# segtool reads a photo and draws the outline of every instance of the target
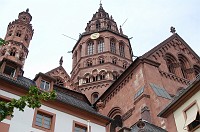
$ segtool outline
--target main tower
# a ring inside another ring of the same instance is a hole
[[[71,78],[82,93],[84,93],[91,102],[92,104],[97,100],[99,96],[103,94],[107,89],[120,75],[132,62],[132,51],[129,39],[126,35],[122,33],[121,25],[119,31],[117,25],[112,16],[110,16],[103,8],[101,3],[98,11],[93,15],[92,19],[88,22],[84,32],[80,36],[72,51],[73,55],[72,57],[73,61],[71,74]]]
[[[33,31],[32,26],[30,23],[32,19],[32,17],[29,12],[29,9],[27,9],[27,10],[20,13],[19,12],[18,18],[12,22],[10,22],[7,28],[7,32],[5,38],[6,44],[0,47],[0,72],[7,75],[11,77],[15,77],[23,75],[23,67],[26,59],[28,55],[28,48],[33,35],[34,29]]]

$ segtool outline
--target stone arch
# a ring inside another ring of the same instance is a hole
[[[102,55],[98,57],[98,63],[101,64],[105,63],[105,57]]]
[[[194,73],[196,77],[199,73],[200,75],[200,67],[198,65],[194,65],[193,67],[194,69]]]
[[[99,37],[97,40],[97,52],[99,53],[104,52],[104,46],[105,48],[104,39],[103,37]]]
[[[65,86],[65,80],[59,76],[54,76],[54,77],[56,80],[55,84],[61,86]]]
[[[86,60],[86,67],[89,67],[93,65],[93,63],[92,58],[90,58]]]
[[[113,80],[116,80],[117,79],[119,75],[117,71],[113,71],[112,74]]]
[[[101,69],[99,72],[99,79],[102,80],[106,79],[106,77],[107,71],[105,69]]]
[[[112,62],[110,62],[116,65],[118,62],[117,63],[118,59],[118,58],[114,56],[112,56],[111,59]]]
[[[116,45],[117,39],[113,37],[111,37],[110,40],[110,50],[112,53],[116,53]]]
[[[121,108],[117,107],[113,107],[115,108],[112,108],[108,114],[108,118],[109,117],[113,119],[113,121],[111,121],[110,127],[110,131],[113,132],[115,132],[117,128],[122,128],[123,124],[122,117],[122,112]]]
[[[178,54],[178,59],[179,61],[182,74],[182,75],[184,78],[188,78],[188,74],[186,70],[190,68],[191,67],[190,64],[189,60],[187,59],[188,58],[181,54]]]
[[[177,64],[177,59],[170,53],[166,53],[164,58],[166,62],[168,70],[170,73],[176,74],[175,69],[176,66],[174,65]]]
[[[85,48],[86,52],[86,55],[92,55],[94,52],[94,41],[90,39],[89,38],[86,42],[86,47],[88,48]]]

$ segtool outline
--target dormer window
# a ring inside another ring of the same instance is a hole
[[[41,89],[45,91],[49,91],[50,87],[50,83],[44,80],[41,80],[40,87]]]
[[[15,75],[16,69],[10,66],[6,65],[4,69],[4,72],[3,73],[9,76],[14,77]]]

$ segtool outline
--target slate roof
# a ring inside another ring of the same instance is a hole
[[[58,86],[54,85],[54,90],[56,91],[57,95],[56,100],[63,103],[70,105],[78,109],[82,110],[86,112],[88,112],[99,117],[107,120],[111,120],[111,119],[98,113],[92,106],[84,94],[74,91],[70,90],[66,88],[61,88]],[[18,86],[20,86],[16,88],[22,88],[26,90],[28,90],[30,86],[36,86],[35,82],[32,80],[25,77],[21,76],[17,78],[13,78],[1,73],[0,74],[0,80],[3,80],[12,85]]]
[[[0,73],[0,79],[5,80],[3,81],[7,81],[11,83],[12,83],[17,86],[20,86],[26,89],[29,89],[30,86],[35,86],[36,85],[35,82],[28,78],[20,76],[16,78],[10,77],[4,74]]]
[[[57,98],[56,98],[57,100],[66,104],[68,104],[74,107],[90,113],[100,117],[103,118],[108,119],[106,120],[111,120],[111,119],[98,113],[90,104],[85,101],[77,99],[74,97],[64,93],[58,91],[59,92],[56,92],[57,94]],[[53,88],[57,91],[56,89],[58,88]]]
[[[142,128],[139,128],[137,125],[138,122],[134,124],[131,128],[131,132],[167,132],[167,131],[161,128],[150,123],[146,121],[141,121],[146,125]]]

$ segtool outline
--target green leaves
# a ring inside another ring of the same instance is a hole
[[[0,46],[7,43],[6,42],[4,39],[0,38]]]
[[[20,110],[18,111],[24,111],[25,107],[28,106],[30,108],[39,108],[41,105],[41,101],[44,100],[44,101],[51,100],[56,98],[56,94],[55,91],[50,92],[46,92],[40,91],[37,87],[33,86],[31,86],[27,95],[23,96],[21,96],[18,100],[14,99],[13,98],[10,102],[6,102],[0,101],[0,121],[1,121],[6,118],[6,117],[10,115],[13,116],[14,107],[15,108]]]

